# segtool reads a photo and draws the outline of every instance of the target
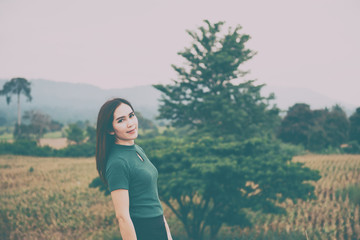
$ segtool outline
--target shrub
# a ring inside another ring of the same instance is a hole
[[[342,150],[344,153],[351,154],[359,154],[360,152],[360,144],[356,141],[352,141],[350,142],[343,147]]]
[[[100,177],[96,177],[89,185],[90,188],[99,188],[99,191],[104,192],[105,197],[106,196],[110,195],[110,191],[109,190],[102,180],[101,181]]]
[[[0,154],[5,154],[24,155],[29,156],[52,157],[90,157],[95,155],[95,147],[93,143],[86,143],[75,145],[69,145],[68,147],[58,150],[52,148],[48,146],[41,147],[37,145],[36,141],[28,140],[18,140],[13,143],[0,142]]]
[[[36,141],[30,140],[17,140],[13,143],[8,143],[4,142],[0,143],[0,154],[13,154],[18,155],[39,156],[53,156],[55,150],[47,146],[43,147],[38,147]]]
[[[89,143],[82,143],[84,144],[70,145],[65,148],[58,150],[56,156],[63,157],[90,157],[95,155],[95,147],[93,144]]]

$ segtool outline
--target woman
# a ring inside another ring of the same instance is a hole
[[[156,169],[146,156],[144,151],[134,142],[138,135],[138,121],[133,108],[127,100],[120,98],[116,98],[106,102],[101,108],[98,115],[97,124],[96,162],[98,171],[101,178],[107,185],[110,191],[115,210],[116,216],[118,220],[122,239],[127,240],[155,240],[172,239],[168,225],[164,216],[162,207],[158,196],[157,183],[157,179],[158,173]]]

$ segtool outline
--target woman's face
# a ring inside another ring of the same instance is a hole
[[[122,103],[115,109],[114,114],[114,118],[112,123],[113,129],[113,131],[109,133],[116,136],[115,137],[115,142],[116,144],[127,145],[132,145],[134,144],[134,140],[137,138],[138,134],[138,122],[137,118],[135,114],[129,105]]]

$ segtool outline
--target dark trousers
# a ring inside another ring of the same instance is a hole
[[[132,218],[132,221],[134,225],[137,237],[138,240],[168,240],[164,221],[163,216],[162,214],[161,216],[150,218]]]

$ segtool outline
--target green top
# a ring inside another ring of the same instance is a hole
[[[163,211],[158,195],[157,182],[158,172],[157,170],[147,157],[142,148],[137,145],[121,145],[115,144],[110,153],[109,156],[106,167],[106,174],[105,176],[107,180],[110,192],[117,189],[125,189],[129,190],[129,209],[131,217],[140,218],[156,217],[162,215]]]

